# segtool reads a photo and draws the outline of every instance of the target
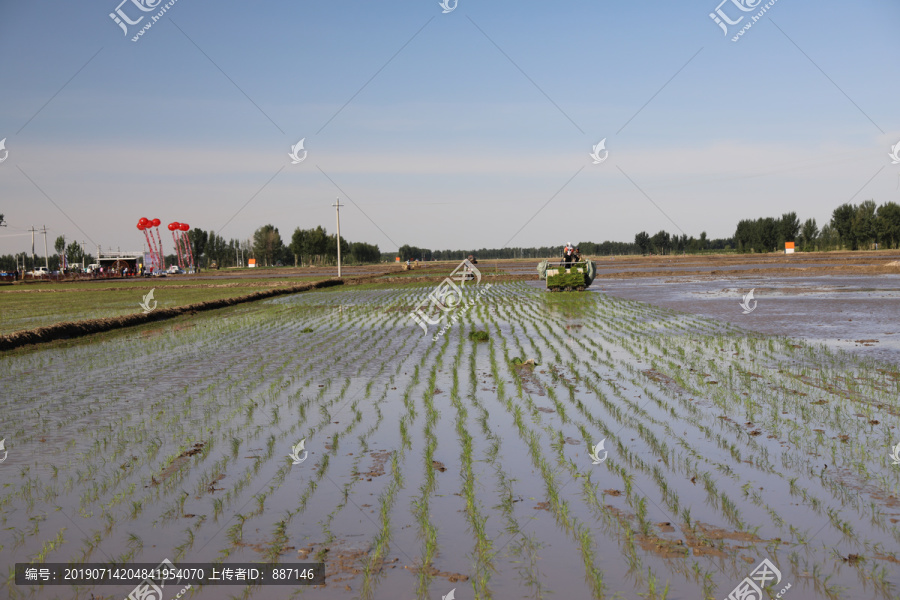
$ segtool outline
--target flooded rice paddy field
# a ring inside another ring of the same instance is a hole
[[[847,275],[798,277],[758,276],[735,278],[730,277],[617,279],[595,281],[591,289],[620,297],[647,302],[728,322],[766,334],[786,335],[812,342],[826,344],[835,349],[844,349],[864,357],[900,364],[900,275],[884,274],[878,276],[864,275]],[[752,290],[755,296],[750,306],[757,306],[749,314],[745,314],[740,304],[744,295]]]
[[[8,574],[3,594],[11,598],[125,598],[133,586],[24,587],[10,580],[14,562],[39,562],[325,562],[325,587],[194,587],[189,598],[440,598],[455,590],[455,598],[724,598],[766,558],[778,567],[783,580],[766,592],[772,597],[790,583],[784,598],[897,598],[900,584],[900,470],[888,456],[900,439],[900,367],[812,342],[764,334],[716,320],[600,293],[548,294],[526,283],[494,284],[443,337],[424,333],[407,315],[432,288],[338,289],[300,294],[125,331],[118,335],[0,356],[3,385],[0,420],[9,456],[0,466],[0,564]],[[301,439],[310,455],[299,465],[287,456]],[[475,328],[490,334],[485,343],[469,340]]]

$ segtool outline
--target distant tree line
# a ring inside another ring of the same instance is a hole
[[[794,242],[801,251],[872,249],[877,244],[879,248],[900,248],[900,205],[889,201],[877,207],[873,200],[867,200],[857,205],[846,203],[833,210],[831,221],[819,230],[815,219],[808,219],[801,224],[795,212],[785,213],[779,218],[771,217],[739,221],[734,238],[739,250],[745,252],[765,252],[784,249],[784,242]]]
[[[876,207],[874,200],[866,200],[857,206],[847,203],[840,206],[833,211],[830,226],[834,231],[841,247],[854,250],[859,249],[867,249],[876,244],[881,248],[900,248],[900,205],[894,202],[888,202]]]
[[[660,231],[652,237],[644,231],[636,235],[633,243],[628,242],[606,241],[599,243],[587,241],[575,244],[581,251],[583,255],[598,256],[623,255],[635,255],[651,253],[659,254],[680,253],[684,252],[691,253],[714,250],[727,250],[733,247],[733,239],[723,239],[707,240],[705,231],[698,239],[685,235],[679,236]],[[397,253],[383,253],[382,259],[388,261],[395,260],[394,256],[399,256],[401,261],[412,260],[462,260],[471,254],[480,259],[502,259],[525,258],[529,259],[552,258],[561,256],[564,243],[558,246],[499,248],[486,248],[466,250],[431,250],[408,245],[401,246]]]
[[[702,231],[698,239],[692,236],[672,234],[661,230],[651,237],[646,231],[639,232],[635,237],[634,245],[638,254],[693,254],[713,251],[717,252],[728,251],[734,249],[734,240],[730,238],[707,239],[707,233]]]
[[[326,229],[320,226],[309,229],[295,228],[289,243],[285,243],[277,227],[267,224],[257,229],[250,239],[242,241],[235,239],[227,241],[212,231],[206,232],[198,228],[191,229],[189,236],[195,259],[201,267],[208,267],[213,261],[220,267],[246,265],[248,258],[255,258],[258,266],[278,266],[327,265],[336,264],[337,258],[336,235],[327,233]],[[343,264],[362,264],[381,261],[381,252],[377,246],[361,242],[351,242],[341,235],[341,256]]]
[[[879,248],[900,248],[900,205],[889,201],[877,207],[873,200],[867,200],[858,205],[845,203],[834,210],[830,222],[819,229],[814,217],[801,222],[795,212],[784,213],[780,216],[740,220],[732,238],[708,239],[705,231],[698,237],[674,234],[661,230],[652,236],[644,230],[636,234],[633,243],[606,241],[601,243],[583,242],[576,244],[584,255],[691,254],[710,252],[759,252],[784,251],[784,242],[795,242],[797,250],[814,251],[872,249],[877,244]],[[556,257],[561,254],[563,244],[550,247],[512,248],[469,250],[432,250],[407,245],[401,246],[397,255],[403,260],[461,260],[471,254],[481,259]],[[394,254],[385,252],[381,258],[388,261],[393,260]]]

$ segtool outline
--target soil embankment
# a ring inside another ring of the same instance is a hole
[[[222,308],[288,294],[293,294],[319,288],[323,288],[344,284],[341,280],[331,279],[312,283],[300,284],[286,288],[282,288],[260,291],[237,297],[212,300],[178,307],[153,310],[147,313],[138,313],[117,317],[57,323],[49,326],[15,332],[0,337],[0,350],[9,350],[31,344],[36,344],[91,335],[97,333],[169,319],[183,315]]]

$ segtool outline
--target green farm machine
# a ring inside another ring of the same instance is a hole
[[[584,291],[592,282],[596,274],[596,264],[589,260],[574,262],[552,262],[544,260],[537,267],[540,278],[546,282],[546,290],[551,291]]]

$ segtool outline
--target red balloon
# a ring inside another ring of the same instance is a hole
[[[148,221],[147,219],[142,217],[142,218],[138,219],[140,220],[137,222],[146,227]]]
[[[190,227],[188,224],[184,223],[181,224],[180,225],[180,229],[183,231],[187,231],[191,228]]]
[[[157,227],[159,226],[161,222],[160,219],[156,218],[154,218],[151,223],[153,227]]]
[[[137,224],[137,229],[140,230],[144,230],[145,228],[143,224],[139,222]]]
[[[175,223],[170,223],[169,225],[168,223],[168,228],[170,231],[174,231],[175,229]]]

